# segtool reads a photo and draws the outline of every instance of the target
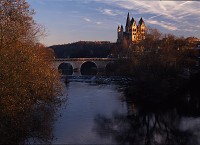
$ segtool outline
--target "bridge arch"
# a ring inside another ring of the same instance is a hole
[[[110,62],[106,64],[105,69],[106,74],[111,74],[115,73],[116,69],[116,66],[114,62]]]
[[[80,68],[81,75],[96,75],[98,71],[98,68],[96,63],[92,61],[87,61],[83,63],[82,64]]]
[[[72,75],[73,73],[73,65],[72,67],[71,63],[64,62],[62,63],[58,66],[58,71],[63,75]]]

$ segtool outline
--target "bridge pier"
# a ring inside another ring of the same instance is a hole
[[[72,75],[73,76],[81,76],[81,72],[79,71],[74,71]]]

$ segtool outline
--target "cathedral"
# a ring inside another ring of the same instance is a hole
[[[118,33],[118,37],[117,41],[118,43],[122,42],[123,39],[126,39],[130,45],[130,43],[136,43],[144,39],[145,39],[145,35],[146,27],[144,22],[142,18],[139,21],[137,26],[136,22],[132,16],[132,19],[130,20],[129,14],[128,12],[127,19],[125,28],[125,32],[123,26],[118,26],[117,33]]]

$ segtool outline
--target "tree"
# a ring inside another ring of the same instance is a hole
[[[0,67],[0,117],[0,124],[1,128],[5,128],[11,126],[18,128],[19,124],[23,124],[26,120],[26,116],[31,116],[31,112],[40,106],[44,106],[55,105],[60,101],[57,97],[60,91],[61,91],[61,87],[59,79],[59,75],[52,61],[54,56],[51,51],[50,51],[42,45],[37,42],[43,32],[40,26],[35,23],[32,17],[35,11],[30,10],[28,3],[24,0],[0,0]],[[2,133],[0,129],[0,134]]]

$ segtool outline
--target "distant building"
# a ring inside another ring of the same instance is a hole
[[[190,37],[186,38],[186,41],[189,43],[199,43],[200,41],[200,39],[195,37]]]
[[[118,25],[117,34],[118,32],[118,37],[117,41],[118,43],[122,42],[123,39],[125,39],[130,43],[136,43],[140,41],[145,39],[145,35],[146,27],[144,22],[142,18],[139,21],[137,25],[136,22],[132,16],[132,18],[130,21],[129,13],[128,13],[126,22],[125,31],[124,30],[123,25],[119,26]]]

